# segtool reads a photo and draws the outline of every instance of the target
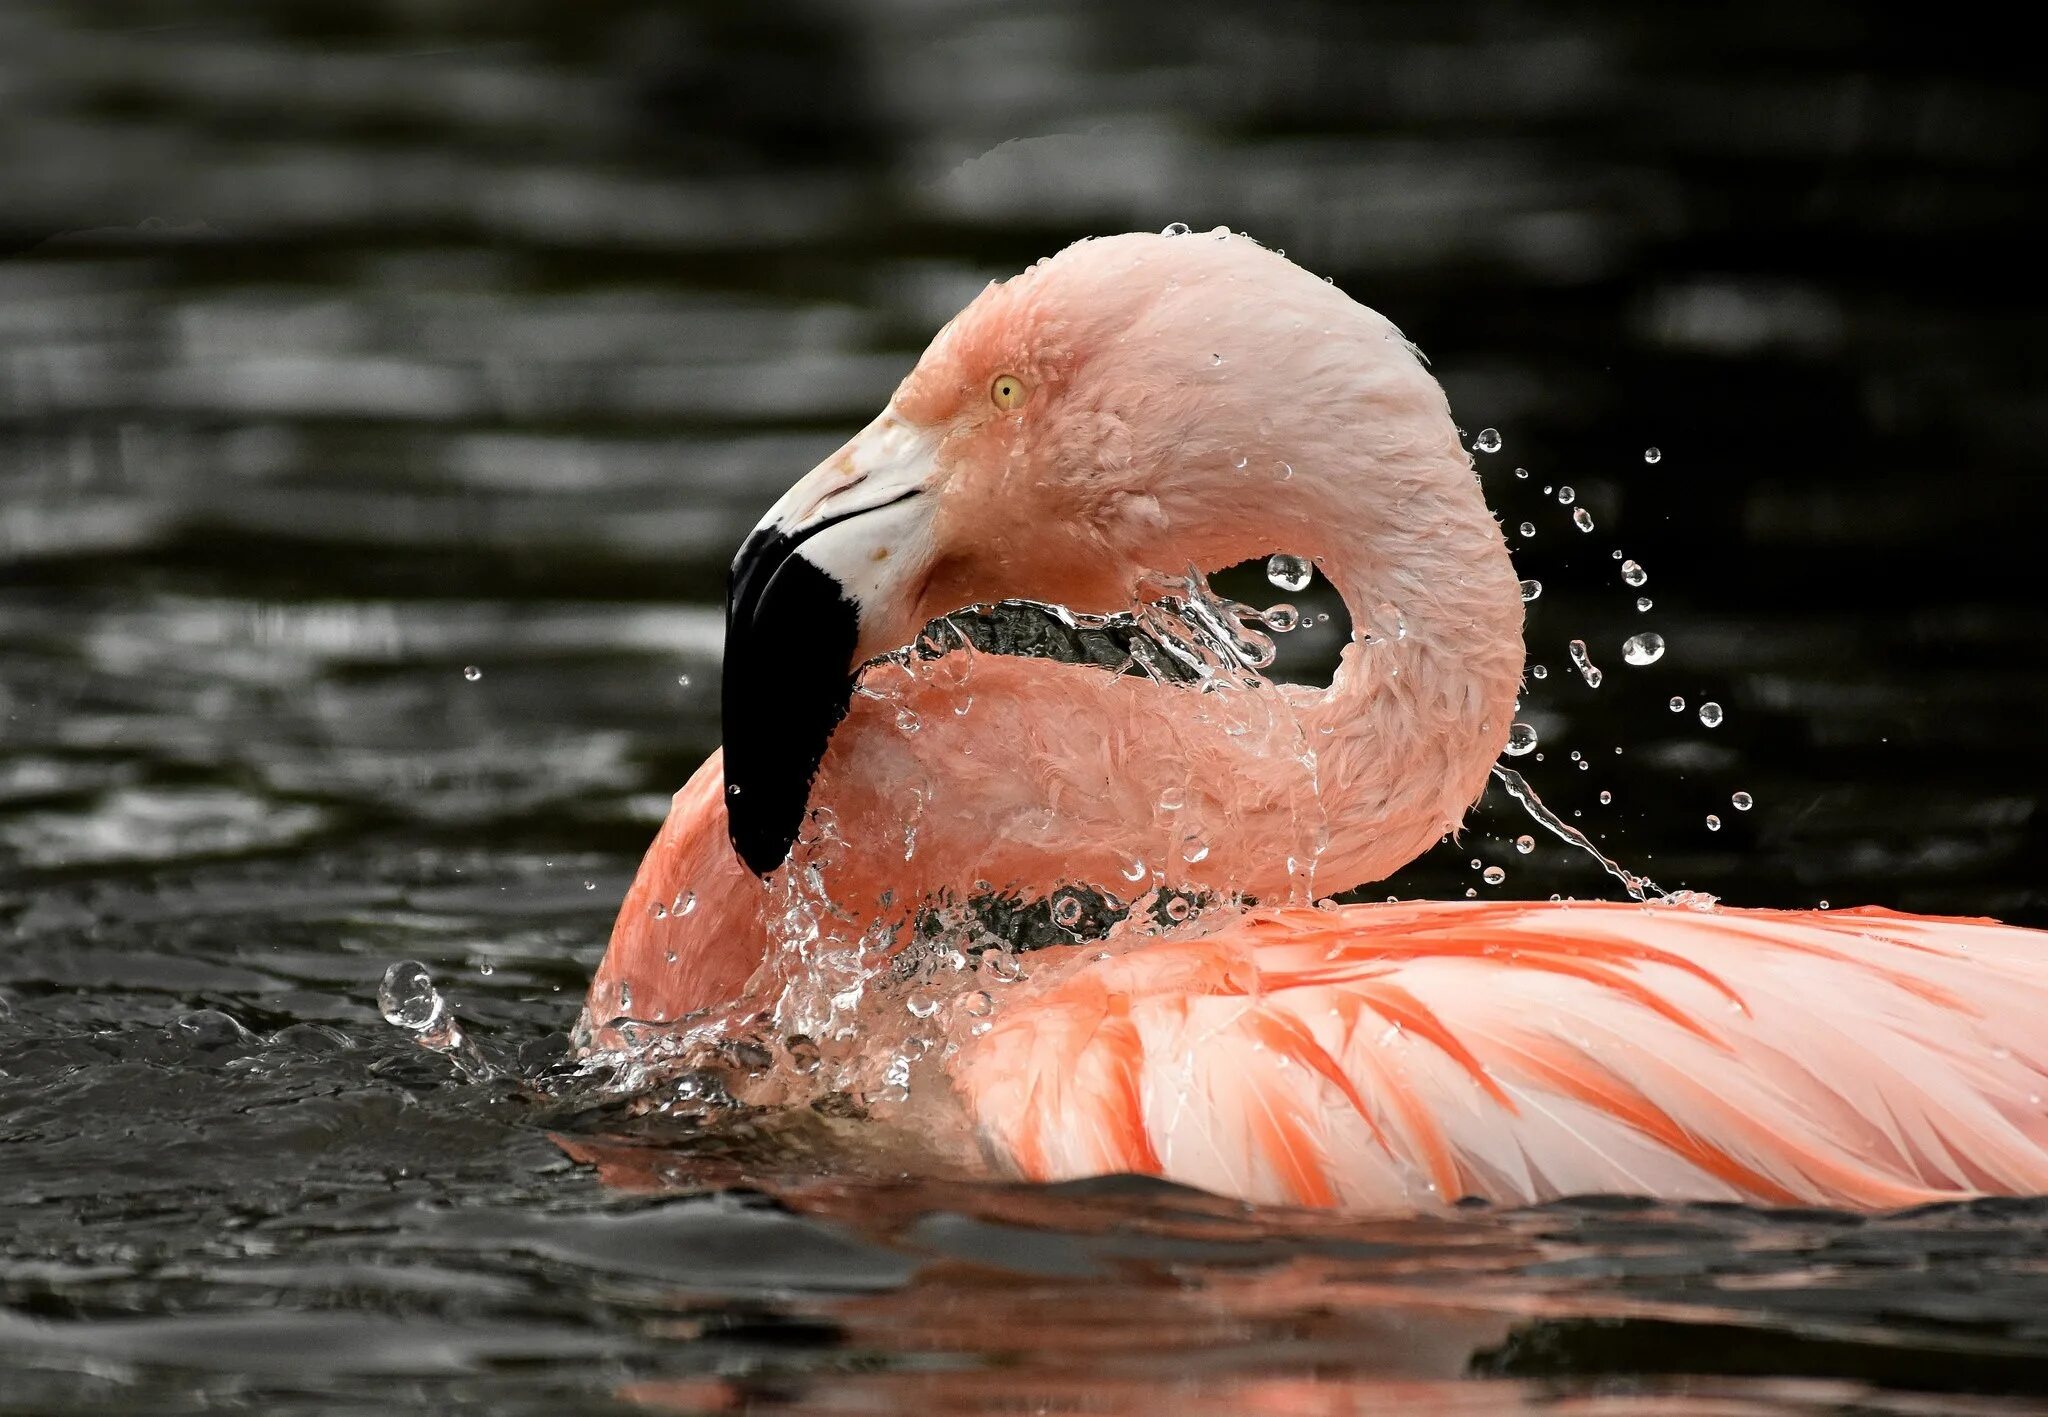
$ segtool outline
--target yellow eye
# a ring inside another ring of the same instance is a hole
[[[1014,411],[1022,407],[1027,400],[1029,391],[1025,383],[1016,375],[1004,374],[996,377],[991,384],[990,397],[995,406],[1004,411]]]

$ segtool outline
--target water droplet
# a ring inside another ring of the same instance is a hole
[[[1276,553],[1269,557],[1266,567],[1267,580],[1277,588],[1290,593],[1298,593],[1309,586],[1313,574],[1312,567],[1308,559],[1288,553]]]
[[[1539,681],[1547,679],[1548,671],[1546,666],[1538,664],[1531,667],[1530,674],[1532,678]]]
[[[1535,729],[1526,723],[1517,722],[1511,726],[1504,749],[1509,756],[1523,756],[1534,750],[1538,744],[1538,735]]]
[[[1184,804],[1184,794],[1182,789],[1178,787],[1170,787],[1161,792],[1159,799],[1159,805],[1161,809],[1169,811],[1179,810]]]
[[[1533,852],[1535,843],[1532,835],[1524,834],[1516,837],[1514,843],[1515,848],[1518,853],[1526,855]]]
[[[1651,598],[1647,597],[1639,597],[1635,603],[1635,607],[1638,612],[1647,612],[1653,607],[1653,602]]]
[[[1612,801],[1612,794],[1611,790],[1602,790],[1599,795],[1599,800],[1602,805],[1609,805]]]
[[[1471,869],[1478,870],[1482,868],[1483,862],[1480,858],[1472,858],[1469,864]]]
[[[1465,891],[1465,898],[1470,899],[1476,898],[1477,894],[1476,888],[1468,887]]]
[[[1219,353],[1212,353],[1211,360],[1212,367],[1221,366],[1224,362],[1224,357]]]
[[[1189,234],[1191,229],[1187,224],[1176,221],[1169,224],[1163,228],[1160,234],[1166,237],[1175,237]]]
[[[1169,919],[1177,923],[1185,921],[1190,913],[1190,907],[1186,898],[1179,896],[1173,896],[1165,903],[1165,912]]]
[[[1558,487],[1556,495],[1558,502],[1563,505],[1571,505],[1575,500],[1576,495],[1574,487],[1567,485],[1563,485]]]
[[[1263,615],[1263,622],[1268,629],[1276,633],[1288,633],[1299,627],[1300,621],[1299,611],[1293,605],[1284,603],[1267,608]]]
[[[1698,713],[1699,720],[1703,725],[1711,728],[1719,725],[1723,719],[1723,709],[1717,702],[1709,701],[1701,704]]]
[[[1122,866],[1121,873],[1124,879],[1131,882],[1137,882],[1143,880],[1147,873],[1146,863],[1140,858],[1133,858]]]
[[[1588,686],[1597,689],[1603,681],[1603,672],[1591,662],[1584,640],[1574,639],[1569,642],[1568,649],[1571,660]]]
[[[726,788],[726,792],[729,797],[736,797],[740,795],[741,791],[741,787],[737,784],[728,784]]]
[[[994,1010],[994,998],[985,991],[975,990],[965,995],[960,1002],[961,1009],[971,1017],[986,1017]]]
[[[1818,902],[1818,908],[1823,911],[1830,910],[1830,904],[1828,900],[1823,899]]]
[[[1080,923],[1083,913],[1083,907],[1078,898],[1070,895],[1059,898],[1054,904],[1052,911],[1052,917],[1055,924],[1063,929],[1071,931]]]
[[[1522,602],[1532,602],[1541,596],[1543,589],[1541,581],[1533,578],[1519,581]]]
[[[1182,854],[1184,861],[1193,864],[1201,862],[1209,855],[1210,847],[1204,839],[1198,836],[1190,836],[1183,845]]]
[[[688,674],[678,675],[676,682],[679,687],[687,688],[691,686],[692,682],[691,678]]]
[[[464,679],[470,682],[476,682],[482,678],[482,669],[475,665],[468,665],[462,671]]]
[[[1537,532],[1533,522],[1525,521],[1520,524],[1518,531],[1523,538],[1533,538]]]
[[[586,880],[583,884],[583,888],[587,891],[594,891],[596,888],[596,882],[593,880]]]
[[[1655,464],[1661,461],[1661,450],[1654,445],[1645,449],[1643,456],[1646,464]]]
[[[1474,449],[1479,452],[1490,454],[1498,452],[1502,446],[1502,439],[1498,430],[1490,427],[1481,430],[1474,439]]]
[[[389,966],[380,985],[378,998],[380,1013],[389,1025],[414,1033],[425,1033],[441,1023],[446,1006],[424,965],[416,961],[405,959]]]
[[[1753,799],[1750,793],[1743,791],[1736,791],[1732,796],[1731,801],[1734,808],[1739,811],[1749,811],[1753,805]]]
[[[1621,574],[1625,583],[1633,587],[1641,587],[1646,581],[1647,575],[1642,565],[1631,559],[1623,562],[1621,569]]]
[[[1573,521],[1580,531],[1589,533],[1594,529],[1595,523],[1588,509],[1582,506],[1575,509],[1573,513]]]
[[[684,890],[676,896],[671,906],[671,912],[678,917],[690,915],[695,909],[697,904],[697,898],[694,891]]]
[[[919,1019],[931,1018],[938,1011],[939,1001],[930,994],[920,992],[910,995],[906,1002],[906,1009],[913,1016]]]
[[[489,961],[484,961],[479,966],[479,973],[484,976],[491,976],[494,972],[494,965]]]
[[[1622,648],[1625,662],[1633,666],[1645,666],[1656,662],[1665,654],[1666,645],[1662,636],[1654,632],[1646,632],[1631,636],[1625,641]]]
[[[1529,472],[1527,468],[1523,467],[1517,467],[1514,474],[1517,479],[1526,480],[1529,476]]]
[[[1668,706],[1671,712],[1676,713],[1683,712],[1686,706],[1686,700],[1680,696],[1673,696],[1669,701]]]
[[[900,707],[895,716],[895,725],[898,731],[906,736],[917,733],[921,727],[921,719],[914,711],[907,707]]]
[[[1505,869],[1497,865],[1487,866],[1481,875],[1486,884],[1496,886],[1501,884],[1506,878]]]
[[[1706,826],[1709,831],[1718,831],[1721,827],[1721,820],[1717,815],[1709,814],[1705,819]]]

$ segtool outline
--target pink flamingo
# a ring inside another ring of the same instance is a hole
[[[1212,910],[1132,945],[1052,949],[988,1018],[952,1014],[943,1078],[996,1168],[1031,1179],[1145,1172],[1253,1200],[1369,1208],[1421,1208],[1471,1196],[1515,1204],[1592,1191],[1881,1209],[1974,1194],[2048,1192],[2048,936],[1981,920],[1615,903],[1421,903],[1315,908],[1315,897],[1384,877],[1459,825],[1507,738],[1524,663],[1517,578],[1436,382],[1390,322],[1255,242],[1224,233],[1087,240],[985,291],[941,331],[879,418],[780,499],[739,553],[729,606],[724,744],[681,791],[626,900],[585,1010],[587,1037],[622,1016],[673,1021],[742,997],[788,926],[798,878],[873,941],[899,939],[921,907],[994,889],[1043,898],[1066,883],[1132,880],[1195,898],[1287,903]],[[963,606],[1021,597],[1103,614],[1132,607],[1174,571],[1215,569],[1279,549],[1313,558],[1345,599],[1356,626],[1331,685],[1209,692],[1084,665],[990,654],[875,660]]]

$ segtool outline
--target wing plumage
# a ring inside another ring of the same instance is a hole
[[[1984,921],[1903,916],[1884,911],[1778,912],[1605,904],[1417,904],[1255,912],[1204,938],[1153,943],[1082,966],[1031,998],[1018,999],[960,1058],[955,1078],[986,1139],[1023,1175],[1043,1179],[1136,1170],[1259,1200],[1367,1208],[1431,1206],[1471,1195],[1513,1205],[1590,1192],[1884,1209],[1962,1195],[2048,1192],[2048,935]]]

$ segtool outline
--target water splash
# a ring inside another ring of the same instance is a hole
[[[1656,662],[1663,657],[1666,647],[1663,637],[1655,632],[1647,632],[1630,636],[1622,646],[1624,661],[1631,666],[1645,666]]]
[[[1591,662],[1585,641],[1573,638],[1568,645],[1568,652],[1572,662],[1586,684],[1593,689],[1598,689],[1603,681],[1603,672]]]
[[[1307,558],[1287,553],[1275,553],[1267,560],[1266,575],[1269,583],[1281,590],[1290,593],[1298,593],[1306,589],[1310,583],[1313,573],[1312,565]]]
[[[409,1035],[419,1047],[446,1057],[471,1081],[487,1081],[496,1071],[464,1033],[447,1002],[436,987],[428,969],[416,960],[403,960],[388,966],[378,992],[379,1012],[388,1024]]]
[[[1537,824],[1563,841],[1587,853],[1624,887],[1632,900],[1642,902],[1665,897],[1662,889],[1650,878],[1629,871],[1604,853],[1582,832],[1564,821],[1545,805],[1519,772],[1496,762],[1491,771],[1508,793]]]

